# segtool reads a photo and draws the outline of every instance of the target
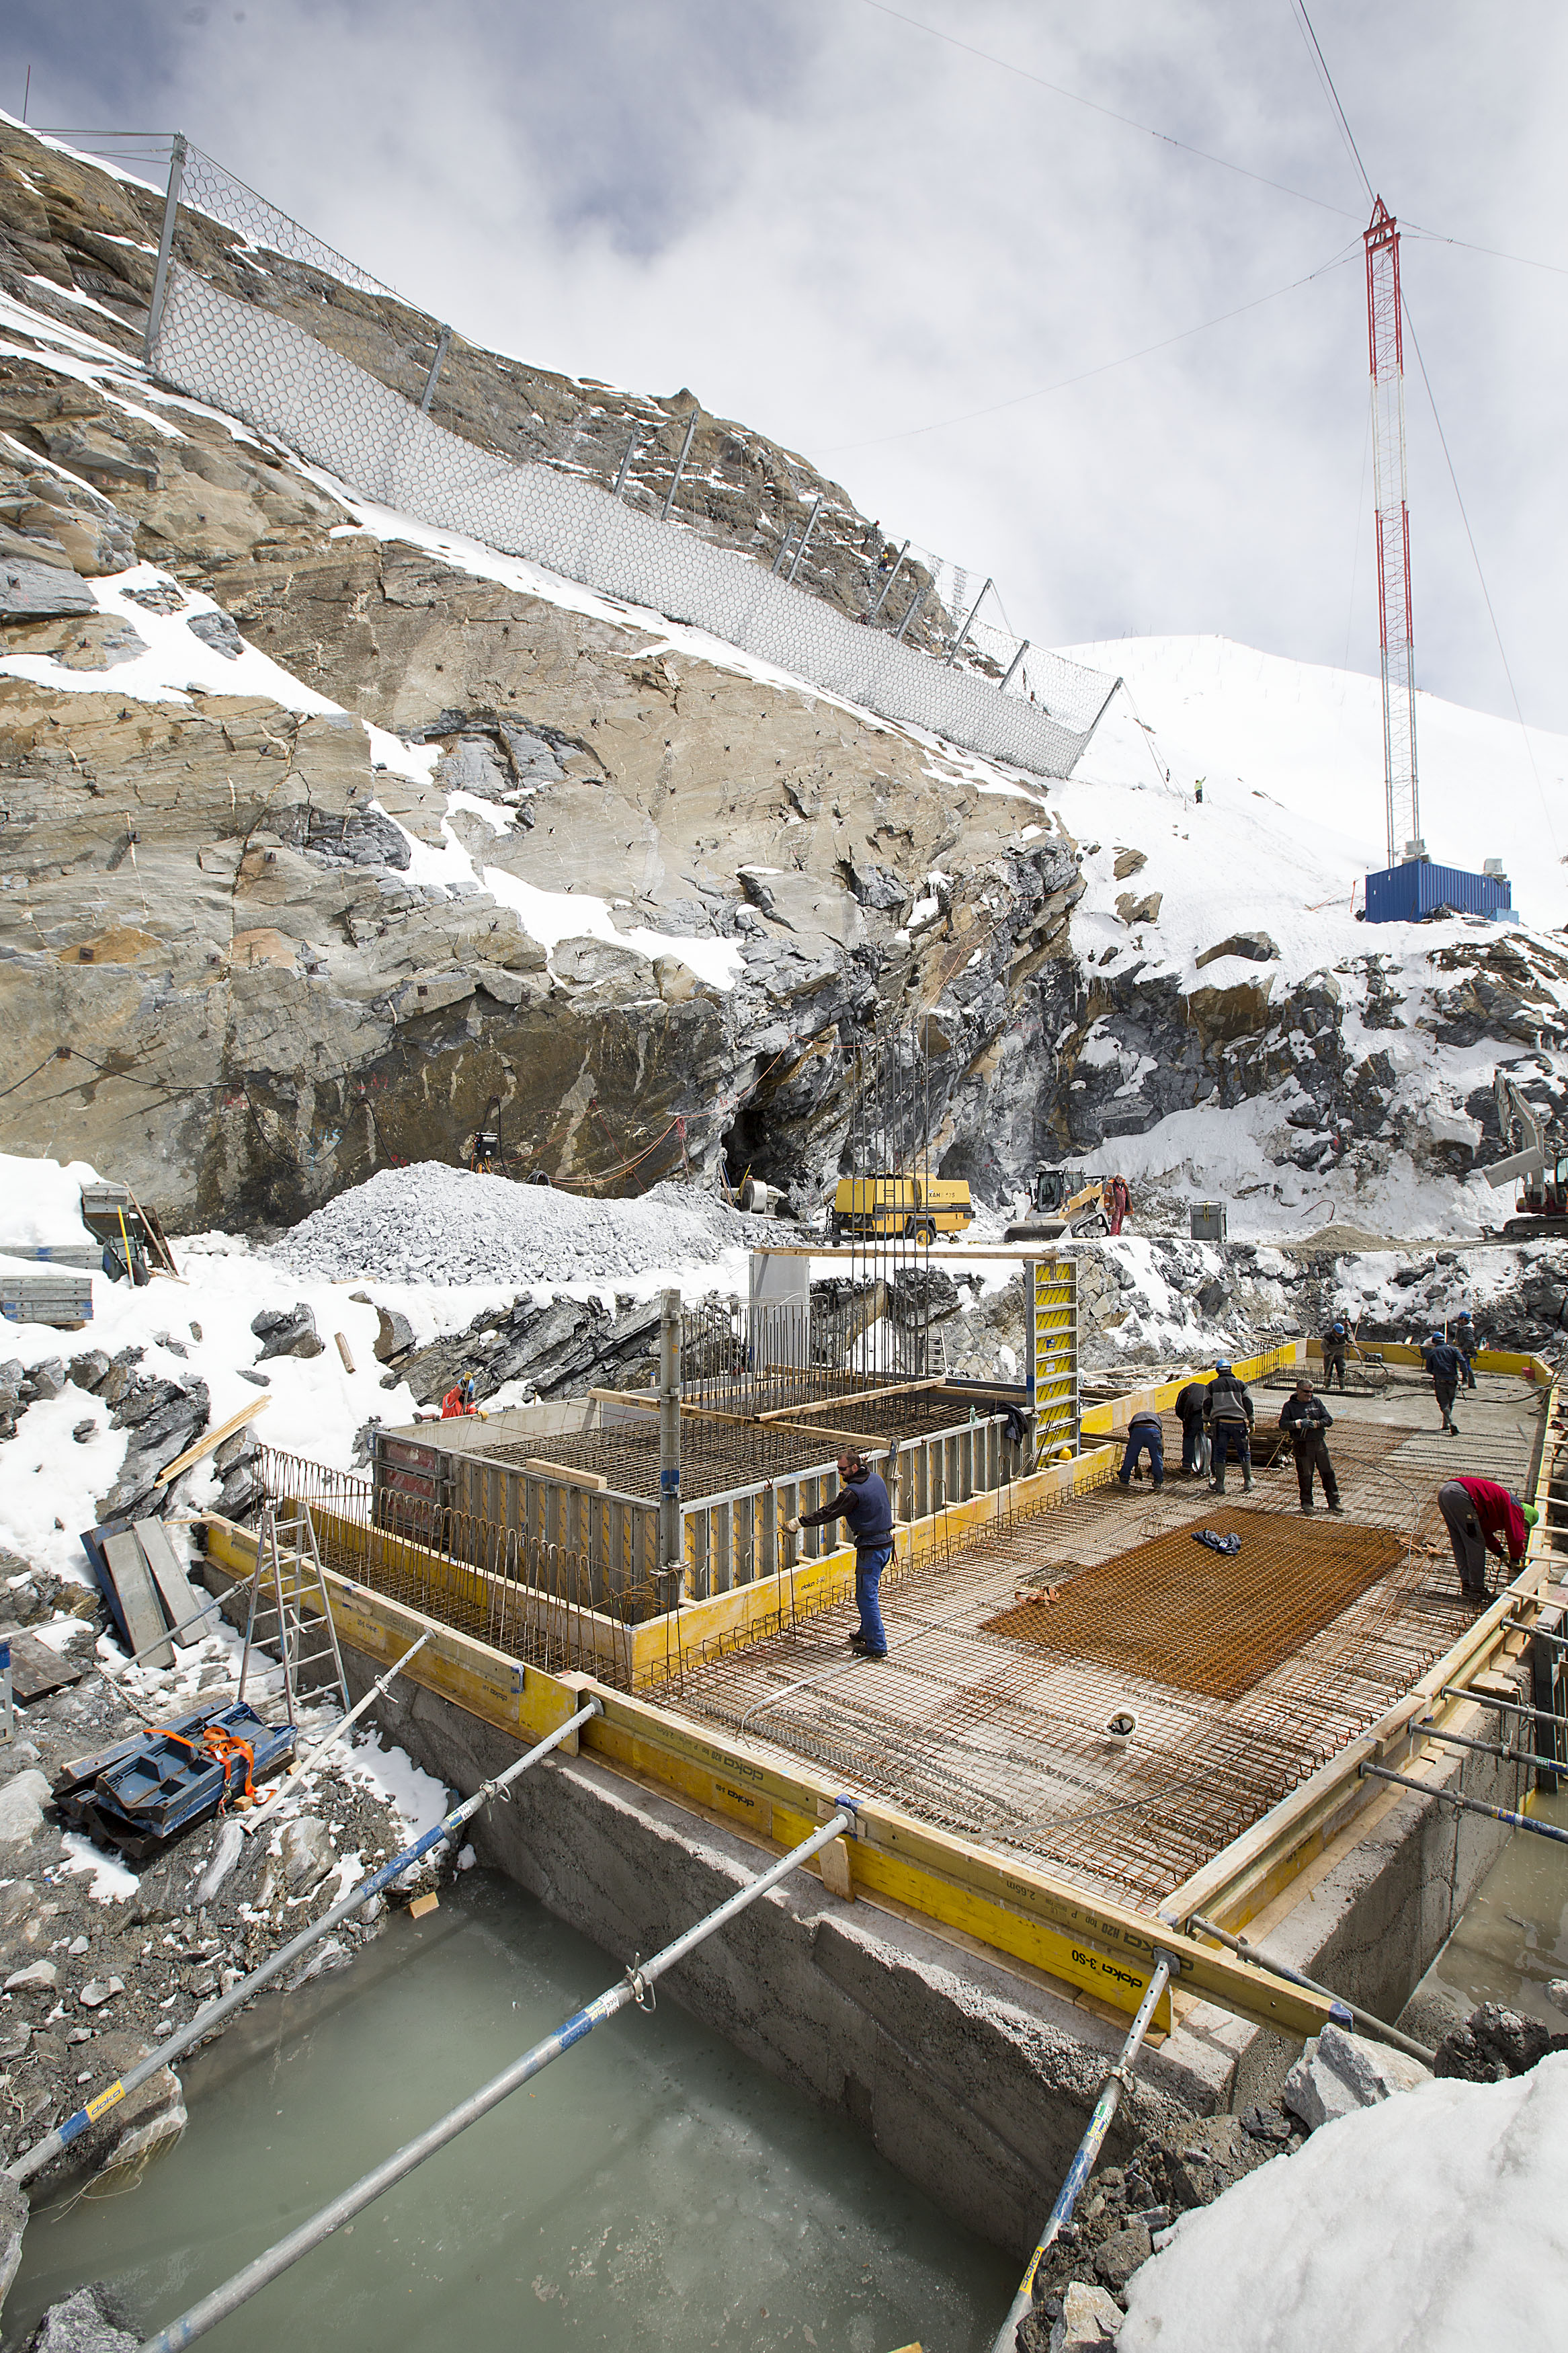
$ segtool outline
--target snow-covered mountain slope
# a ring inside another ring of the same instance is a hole
[[[1375,677],[1284,659],[1216,637],[1135,638],[1074,647],[1070,655],[1126,681],[1079,770],[1079,783],[1152,786],[1164,770],[1189,809],[1195,780],[1202,778],[1210,857],[1220,826],[1274,807],[1301,828],[1301,879],[1342,891],[1344,904],[1366,871],[1386,865],[1381,682]],[[1418,692],[1416,722],[1423,834],[1434,861],[1472,871],[1497,856],[1514,882],[1514,906],[1522,922],[1545,931],[1568,923],[1568,736],[1534,730]],[[1276,878],[1266,871],[1258,878],[1267,891]]]
[[[1141,1191],[1230,1199],[1238,1233],[1289,1230],[1321,1208],[1362,1225],[1463,1233],[1508,1208],[1479,1186],[1498,1061],[1562,1096],[1568,957],[1551,930],[1568,907],[1547,801],[1561,793],[1564,744],[1516,729],[1423,700],[1427,836],[1438,859],[1510,861],[1526,925],[1365,926],[1353,914],[1361,873],[1383,856],[1377,685],[1203,639],[1080,649],[1130,681],[1071,784],[1049,787],[856,710],[696,632],[373,505],[230,418],[149,382],[136,356],[150,259],[116,183],[38,153],[0,192],[47,246],[52,280],[0,258],[0,545],[17,575],[0,638],[0,1145],[90,1160],[131,1180],[176,1230],[291,1221],[390,1166],[462,1160],[476,1132],[500,1127],[510,1166],[591,1194],[752,1172],[819,1217],[870,1073],[900,1065],[932,1108],[942,1166],[1002,1209],[1041,1162],[1124,1167]]]
[[[1122,1171],[1154,1192],[1231,1202],[1234,1232],[1261,1236],[1331,1217],[1387,1234],[1471,1234],[1510,1214],[1512,1195],[1486,1187],[1477,1164],[1500,1155],[1491,1087],[1500,1062],[1559,1109],[1568,1094],[1568,944],[1553,930],[1568,914],[1568,877],[1552,828],[1559,808],[1568,825],[1568,740],[1538,733],[1527,747],[1517,725],[1421,697],[1425,830],[1435,859],[1475,869],[1493,855],[1508,866],[1524,921],[1366,924],[1363,875],[1384,862],[1380,685],[1373,680],[1283,660],[1217,639],[1132,639],[1073,650],[1128,681],[1071,782],[1051,790],[1052,819],[1076,842],[1087,891],[1072,916],[1073,962],[1043,972],[988,1085],[987,1114],[965,1113],[995,1176],[1029,1160]]]

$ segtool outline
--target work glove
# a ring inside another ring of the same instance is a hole
[[[801,1523],[798,1517],[785,1517],[783,1525],[785,1532],[793,1535],[800,1533]]]

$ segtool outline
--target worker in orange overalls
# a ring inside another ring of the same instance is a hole
[[[477,1388],[477,1377],[469,1376],[460,1380],[443,1397],[441,1404],[441,1419],[477,1415],[479,1409],[474,1400]]]

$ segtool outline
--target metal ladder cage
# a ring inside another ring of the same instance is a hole
[[[331,1662],[331,1672],[316,1685],[335,1689],[344,1715],[351,1704],[310,1506],[297,1505],[291,1517],[279,1520],[276,1504],[269,1499],[265,1504],[258,1531],[237,1697],[244,1700],[252,1653],[274,1651],[282,1672],[289,1723],[297,1724],[299,1698],[306,1671]]]

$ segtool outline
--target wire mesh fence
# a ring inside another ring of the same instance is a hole
[[[522,438],[524,461],[476,440],[473,418],[455,432],[428,414],[449,332],[195,147],[183,142],[182,211],[148,348],[155,374],[180,389],[212,401],[334,474],[355,492],[497,551],[528,559],[605,596],[708,632],[841,700],[1043,776],[1069,776],[1115,686],[1106,676],[1016,638],[987,618],[951,613],[938,587],[938,571],[954,596],[966,594],[969,575],[935,557],[888,566],[876,533],[860,576],[834,575],[835,603],[795,581],[811,531],[785,518],[771,570],[738,545],[713,544],[692,518],[670,511],[675,481],[660,513],[644,512],[573,464],[579,418],[563,434],[541,417]]]

